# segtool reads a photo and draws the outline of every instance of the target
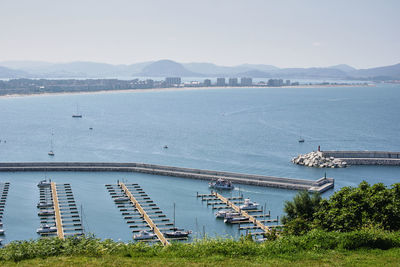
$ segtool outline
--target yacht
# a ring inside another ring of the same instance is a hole
[[[164,233],[165,237],[170,238],[184,238],[189,236],[192,232],[193,231],[187,230],[189,231],[173,230],[175,231],[167,232]]]
[[[300,137],[298,141],[300,143],[304,143],[305,141],[305,139],[301,137]]]
[[[240,209],[243,210],[254,210],[258,208],[259,204],[255,202],[251,202],[250,199],[245,199],[244,204],[239,206]]]
[[[209,185],[210,188],[226,190],[230,190],[235,188],[231,182],[231,181],[220,178],[215,182],[210,182]]]
[[[2,229],[0,229],[0,235],[4,235],[4,230]]]
[[[37,208],[46,208],[53,207],[53,203],[51,202],[40,202],[37,204]]]
[[[57,232],[57,228],[54,226],[50,226],[47,224],[42,224],[40,228],[37,229],[37,233],[39,234],[44,233],[48,233]]]
[[[38,216],[45,216],[54,215],[55,213],[55,211],[53,210],[42,210],[38,212]]]
[[[54,156],[55,155],[53,151],[53,135],[54,135],[52,132],[51,144],[51,148],[49,152],[48,153],[49,156]]]
[[[143,230],[138,233],[140,234],[135,234],[133,237],[134,240],[142,240],[153,239],[157,235],[149,231]]]
[[[248,217],[242,216],[226,216],[224,220],[225,223],[243,222],[247,222],[249,220]]]
[[[51,180],[47,181],[46,179],[42,180],[36,185],[39,187],[47,187],[51,186]]]
[[[131,200],[127,197],[122,196],[120,197],[116,197],[114,200],[114,202],[123,202]]]
[[[215,213],[215,217],[218,218],[224,218],[230,215],[240,215],[240,214],[230,209],[223,209],[225,210],[220,210],[216,212]]]

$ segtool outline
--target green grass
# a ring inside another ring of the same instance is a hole
[[[174,257],[150,257],[142,256],[133,258],[120,255],[109,255],[98,257],[76,256],[63,256],[51,257],[43,259],[35,259],[23,260],[18,262],[10,261],[0,261],[0,266],[101,266],[199,266],[239,266],[243,267],[248,266],[289,266],[293,267],[298,266],[383,266],[400,266],[400,247],[387,250],[373,249],[365,249],[353,251],[339,251],[333,250],[321,252],[308,252],[289,255],[277,255],[270,257],[246,257],[210,256],[206,256],[198,258]]]
[[[329,232],[314,230],[302,236],[285,236],[259,244],[243,237],[239,240],[227,239],[204,239],[189,243],[175,243],[166,247],[159,245],[152,246],[142,243],[123,243],[110,240],[100,240],[93,237],[75,237],[62,240],[55,238],[12,242],[0,250],[0,266],[130,266],[141,266],[145,265],[156,266],[180,266],[184,265],[211,266],[330,266],[400,266],[400,232],[390,232],[374,229],[363,229],[347,233]]]

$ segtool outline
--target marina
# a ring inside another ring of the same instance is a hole
[[[165,246],[169,245],[171,240],[187,240],[187,236],[183,237],[176,237],[178,238],[171,237],[170,231],[179,232],[184,231],[175,227],[175,222],[170,221],[162,211],[150,198],[138,184],[134,183],[129,184],[117,181],[119,182],[115,185],[107,184],[106,187],[108,191],[130,228],[133,228],[132,233],[140,233],[134,235],[134,239],[147,242],[152,241],[158,241]]]
[[[37,206],[41,224],[37,231],[38,234],[43,237],[50,236],[56,236],[59,238],[63,239],[67,236],[84,235],[84,230],[74,198],[70,184],[57,184],[50,181],[42,180],[38,185],[40,193],[39,202]]]

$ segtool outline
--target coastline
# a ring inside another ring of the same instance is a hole
[[[309,85],[287,86],[274,87],[260,86],[250,86],[242,87],[238,86],[234,87],[230,86],[219,87],[215,86],[202,87],[200,86],[196,87],[162,88],[138,89],[128,89],[108,90],[88,91],[66,92],[48,92],[42,93],[20,94],[12,94],[0,95],[0,99],[3,98],[17,98],[21,97],[50,96],[74,95],[87,94],[93,94],[116,93],[146,92],[177,91],[183,91],[206,90],[211,90],[218,89],[216,90],[227,89],[244,89],[242,88],[250,89],[263,88],[267,89],[274,88],[312,88],[335,87],[371,87],[376,86],[373,84],[331,84],[327,85]]]

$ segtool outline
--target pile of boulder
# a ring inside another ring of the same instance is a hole
[[[316,151],[312,152],[302,155],[301,154],[291,160],[294,164],[296,164],[310,167],[325,168],[342,168],[347,167],[347,163],[346,162],[336,158],[332,157],[324,157],[321,151]]]

